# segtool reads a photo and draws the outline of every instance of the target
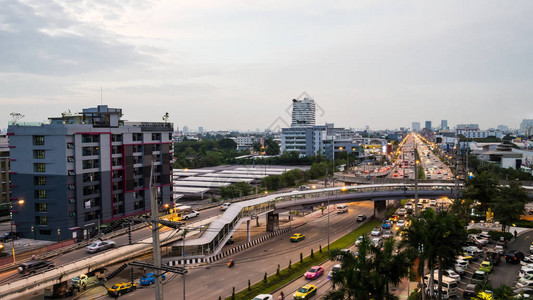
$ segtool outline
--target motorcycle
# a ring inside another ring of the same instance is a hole
[[[232,260],[231,258],[227,264],[228,268],[231,268],[234,264],[233,258]]]

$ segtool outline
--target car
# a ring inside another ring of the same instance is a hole
[[[305,239],[305,235],[304,235],[300,233],[296,233],[294,234],[290,237],[290,241],[293,242],[298,242]]]
[[[329,273],[328,272],[328,277],[331,278],[335,272],[339,271],[341,268],[341,264],[335,264],[331,269]]]
[[[99,240],[92,243],[88,246],[86,248],[86,252],[90,253],[94,253],[105,250],[116,247],[115,246],[115,242],[110,240],[104,241]]]
[[[533,288],[533,280],[520,280],[516,283],[515,287],[519,289],[528,288]]]
[[[504,253],[504,247],[501,245],[496,245],[494,248],[494,252],[495,250],[498,254],[503,255]]]
[[[371,242],[372,244],[377,247],[380,248],[383,246],[383,241],[381,238],[377,237],[376,237],[371,240]]]
[[[393,237],[393,234],[391,230],[387,230],[383,231],[382,237],[383,239],[387,239]]]
[[[382,229],[381,227],[377,227],[375,228],[371,231],[371,235],[374,236],[378,236],[382,234]]]
[[[444,270],[442,271],[442,275],[458,281],[460,281],[461,278],[459,274],[457,274],[454,270],[448,269],[449,270]],[[435,276],[438,276],[438,270],[437,268],[434,272]]]
[[[471,297],[475,297],[477,294],[476,290],[480,287],[479,286],[474,284],[467,284],[463,292],[463,298],[466,299],[470,299]]]
[[[304,299],[308,299],[315,295],[317,292],[317,287],[313,285],[309,284],[306,284],[298,289],[294,294],[293,297],[298,300]]]
[[[489,283],[488,282],[488,275],[486,272],[480,271],[475,271],[472,277],[471,282],[473,284],[481,284],[481,285]]]
[[[6,243],[12,240],[17,240],[21,238],[22,238],[22,233],[18,232],[16,232],[10,231],[12,232],[7,232],[0,236],[0,242]]]
[[[519,281],[532,281],[533,279],[533,274],[527,274],[522,277],[519,277]]]
[[[55,267],[54,262],[40,259],[34,259],[27,262],[22,263],[17,269],[20,274],[27,275],[35,274],[37,272],[43,271],[48,269],[52,269]]]
[[[400,208],[398,211],[398,216],[405,216],[406,212],[406,209],[404,208]]]
[[[399,219],[396,225],[399,229],[400,227],[400,229],[405,227],[406,223],[404,219],[400,219],[400,221]]]
[[[473,235],[472,238],[473,241],[478,245],[479,245],[483,246],[488,244],[489,240],[483,237],[481,237],[477,235]]]
[[[231,203],[227,202],[219,206],[220,209],[224,211],[228,209],[231,205]]]
[[[463,252],[461,257],[460,255],[460,257],[461,259],[469,261],[469,262],[473,260],[474,258],[474,257],[466,252]]]
[[[436,200],[435,199],[431,199],[429,205],[432,206],[436,206],[437,204]]]
[[[273,300],[273,296],[269,294],[261,294],[256,296],[252,299],[255,300]]]
[[[362,222],[366,220],[367,219],[366,215],[358,215],[356,219],[357,222]]]
[[[465,269],[463,269],[463,268],[456,264],[455,263],[454,268],[453,270],[458,274],[461,276],[463,276],[465,273]]]
[[[385,229],[390,229],[392,226],[392,222],[389,220],[385,220],[382,225],[382,228]]]
[[[324,271],[323,267],[319,266],[313,266],[304,274],[305,278],[310,279],[315,279],[323,275]]]
[[[529,295],[533,294],[533,288],[527,287],[523,287],[525,288],[519,288],[512,291],[516,294],[529,294]]]
[[[468,262],[460,259],[457,259],[455,263],[455,267],[457,268],[458,267],[464,270],[466,270],[468,267]]]
[[[363,241],[364,237],[362,234],[361,236],[359,236],[355,242],[356,247],[357,246]]]
[[[505,259],[507,263],[520,263],[520,261],[524,260],[524,256],[525,257],[523,253],[517,250],[509,250],[505,255]]]
[[[413,204],[409,202],[405,204],[404,208],[407,209],[413,209]]]
[[[120,283],[117,283],[108,289],[108,294],[112,296],[119,296],[127,293],[136,290],[136,285],[129,282],[124,282]]]
[[[533,269],[529,268],[524,268],[519,271],[519,277],[525,277],[527,275],[533,275]]]
[[[491,273],[493,269],[493,264],[489,261],[484,261],[480,264],[479,269],[479,271],[483,271],[487,273]]]
[[[147,285],[155,284],[155,280],[156,276],[154,273],[150,272],[149,272],[140,277],[139,283],[144,286],[149,286]],[[166,277],[165,274],[162,274],[160,275],[163,281]]]

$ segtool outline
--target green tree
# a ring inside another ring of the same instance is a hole
[[[476,200],[481,204],[479,209],[482,211],[486,211],[490,207],[494,200],[497,194],[499,182],[497,177],[492,173],[486,172],[484,171],[468,181],[464,190],[463,195],[465,199]]]
[[[499,221],[502,225],[502,231],[506,232],[506,227],[510,226],[514,220],[518,220],[525,210],[525,204],[529,201],[527,193],[518,183],[513,182],[506,186],[500,187],[498,192],[491,206],[491,207],[494,212],[495,219]]]
[[[218,142],[219,149],[220,148],[226,150],[234,150],[237,148],[237,144],[234,140],[230,139],[223,139]]]

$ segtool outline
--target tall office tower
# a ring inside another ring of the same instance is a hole
[[[533,119],[523,119],[520,125],[520,129],[523,130],[525,130],[529,128],[529,127],[533,127]]]
[[[425,121],[425,125],[424,129],[430,131],[432,130],[432,122],[430,121]]]
[[[198,128],[198,132],[199,134],[203,134],[204,130],[203,126],[199,126]]]
[[[149,190],[151,174],[153,169],[154,186],[157,191],[157,201],[161,204],[171,203],[172,197],[171,164],[170,166],[173,123],[163,122],[125,122],[121,120],[122,110],[101,105],[95,108],[83,109],[81,114],[48,119],[50,124],[20,125],[10,125],[8,129],[9,142],[11,153],[11,170],[13,209],[13,219],[18,231],[28,238],[58,241],[72,238],[77,239],[85,238],[98,232],[98,225],[129,216],[148,212],[151,208],[152,195]],[[25,200],[20,205],[17,200]]]
[[[440,129],[443,130],[449,129],[448,128],[448,121],[446,120],[441,120],[441,125]]]
[[[309,98],[305,98],[302,100],[293,99],[292,121],[291,126],[293,128],[306,128],[315,126],[315,114],[316,108],[315,101]]]
[[[418,122],[412,122],[411,130],[412,132],[416,132],[420,131],[420,123]]]

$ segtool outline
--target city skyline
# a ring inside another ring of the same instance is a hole
[[[0,17],[0,38],[7,47],[0,48],[0,128],[6,128],[12,111],[26,115],[21,121],[42,121],[63,111],[79,112],[84,107],[103,104],[124,109],[125,119],[159,121],[166,112],[177,126],[195,128],[200,125],[209,130],[245,129],[286,127],[276,121],[291,122],[287,109],[302,92],[306,91],[323,111],[317,118],[316,123],[333,122],[343,127],[382,129],[408,128],[412,122],[448,120],[449,127],[464,123],[478,123],[482,129],[502,125],[517,129],[522,119],[533,119],[529,89],[533,76],[529,55],[533,47],[530,39],[532,3],[522,0],[512,7],[501,3],[471,2],[423,3],[392,3],[380,2],[353,4],[347,1],[324,6],[322,2],[296,3],[272,2],[255,4],[234,2],[182,3],[178,5],[169,1],[143,2],[70,3],[64,0],[45,4],[37,1],[23,2],[10,0],[4,2]]]

